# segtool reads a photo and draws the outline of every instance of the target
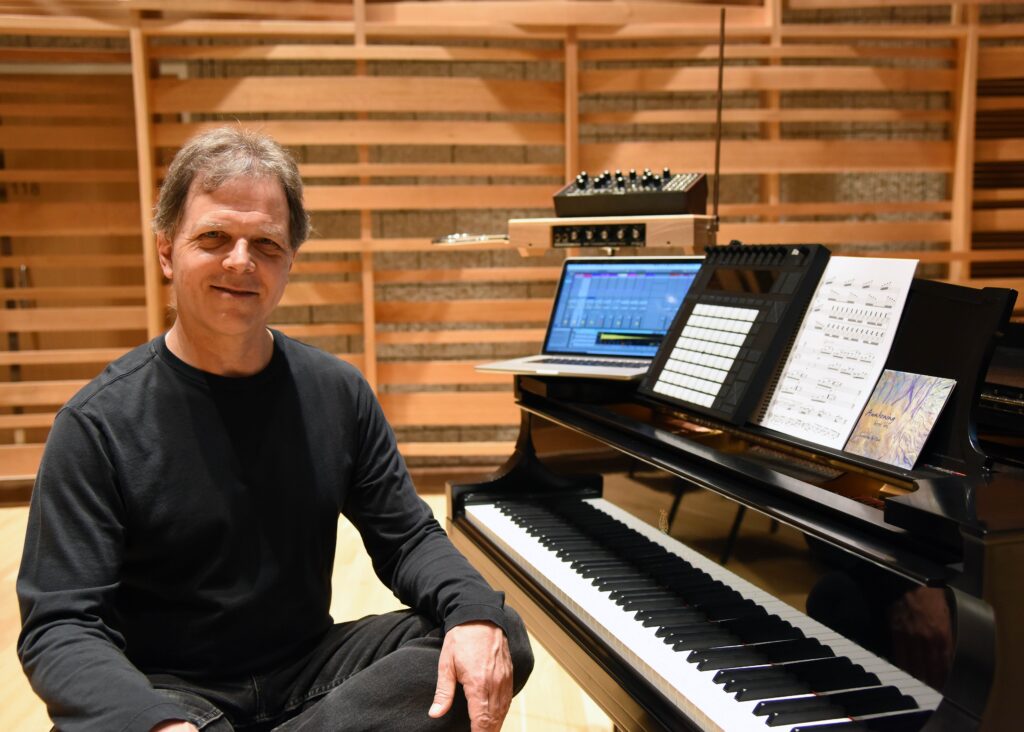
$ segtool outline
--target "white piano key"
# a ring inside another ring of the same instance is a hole
[[[467,518],[565,607],[591,629],[686,715],[706,730],[787,730],[791,727],[769,727],[752,712],[760,700],[741,702],[713,681],[714,671],[698,671],[696,664],[686,661],[687,652],[676,652],[655,634],[657,629],[645,627],[634,619],[634,612],[624,610],[591,583],[591,579],[584,578],[493,505],[473,505],[466,508]],[[726,585],[772,614],[782,618],[832,649],[837,656],[844,656],[915,699],[921,708],[934,710],[942,696],[912,677],[710,560],[603,499],[591,499],[587,502]]]

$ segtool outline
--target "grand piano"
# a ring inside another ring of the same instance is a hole
[[[649,398],[630,383],[516,375],[514,389],[522,417],[516,448],[504,466],[484,481],[448,485],[448,531],[456,545],[523,616],[529,629],[622,730],[976,730],[1017,730],[1024,669],[1024,399],[1024,332],[1009,320],[1016,294],[1013,290],[968,288],[914,279],[886,367],[956,379],[957,385],[912,471],[790,437],[747,421],[741,425]],[[705,489],[804,533],[810,550],[822,547],[855,565],[864,565],[913,591],[922,587],[941,598],[952,651],[935,689],[891,659],[868,649],[751,583],[604,497],[605,484],[640,467],[655,468],[683,490]]]

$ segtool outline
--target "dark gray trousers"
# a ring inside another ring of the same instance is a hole
[[[335,625],[313,652],[289,666],[246,678],[228,681],[197,682],[166,675],[150,675],[152,684],[188,710],[189,721],[205,732],[265,732],[271,730],[291,732],[353,732],[371,730],[398,732],[418,730],[469,730],[466,703],[460,687],[451,711],[438,721],[427,716],[436,686],[437,668],[442,642],[440,629],[424,617],[410,611],[401,611]],[[514,693],[520,691],[533,668],[533,658],[525,628],[516,612],[506,607],[509,644],[514,666]]]

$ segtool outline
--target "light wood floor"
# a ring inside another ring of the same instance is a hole
[[[19,619],[14,587],[23,544],[27,507],[0,507],[0,731],[43,732],[51,726],[42,703],[33,694],[22,673],[15,651]],[[524,691],[514,701],[503,729],[536,732],[611,732],[611,722],[539,645],[535,642],[536,668]],[[808,569],[803,541],[797,532],[784,527],[771,534],[767,518],[749,512],[741,530],[746,542],[738,546],[729,568],[800,609],[813,577],[813,570]],[[336,586],[345,586],[345,592],[338,592],[331,611],[335,618],[350,618],[395,609],[399,604],[374,576],[355,531],[343,521],[339,523],[339,537],[335,570]],[[685,496],[672,534],[709,556],[718,557],[736,508],[724,499],[703,491]],[[661,512],[670,507],[671,495],[636,484],[608,482],[605,496],[656,526]],[[443,524],[445,499],[441,493],[424,496]]]

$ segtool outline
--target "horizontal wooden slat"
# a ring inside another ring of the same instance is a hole
[[[413,120],[407,121],[385,120],[349,120],[315,121],[259,121],[258,128],[284,145],[443,145],[464,144],[506,146],[531,145],[561,145],[564,141],[563,125],[551,123],[496,121],[461,121],[457,124],[447,121]],[[155,124],[153,135],[156,147],[177,147],[199,132],[216,127],[223,123],[203,124]]]
[[[87,383],[83,380],[62,380],[55,381],[0,382],[0,407],[31,406],[61,406]]]
[[[131,119],[132,107],[131,103],[123,104],[114,103],[54,102],[5,102],[0,104],[0,115],[8,119],[20,117],[51,118],[57,119],[70,117],[96,119],[106,118],[123,121]]]
[[[851,202],[767,203],[750,203],[722,204],[719,209],[722,216],[794,217],[807,216],[870,216],[895,213],[949,213],[952,207],[951,201],[875,201]]]
[[[911,7],[915,6],[934,5],[934,0],[899,0],[895,3],[884,0],[790,0],[788,7],[804,10],[809,9],[834,9],[869,8],[886,8],[896,6]],[[983,4],[988,0],[965,0],[964,5]]]
[[[92,202],[88,203],[68,202],[64,203],[10,203],[0,204],[0,236],[33,236],[140,235],[142,230],[141,214],[137,203]]]
[[[999,162],[1009,162],[1024,161],[1024,139],[1015,138],[1011,139],[986,140],[975,142],[975,160],[980,163]]]
[[[351,304],[361,302],[362,286],[357,282],[290,282],[287,287],[280,303],[281,306],[296,306],[338,304]]]
[[[449,324],[458,323],[507,323],[546,322],[550,313],[551,304],[548,298],[525,299],[510,299],[445,301],[388,301],[376,303],[376,318],[379,323],[402,322],[428,322]]]
[[[957,57],[953,48],[933,47],[909,47],[842,44],[788,44],[782,45],[726,43],[724,48],[724,56],[727,61],[735,59],[808,59],[815,58],[853,60],[862,59],[927,59],[953,61]],[[594,47],[583,46],[580,50],[580,61],[628,61],[651,60],[659,62],[692,60],[717,61],[719,54],[718,44],[681,45],[667,44],[649,44],[621,47],[598,46]]]
[[[379,269],[374,272],[375,283],[380,284],[427,283],[454,283],[479,282],[554,281],[559,277],[560,267],[538,267],[518,266],[516,267],[474,267],[459,269],[429,269],[413,270]]]
[[[131,81],[129,75],[105,75],[68,74],[62,75],[34,74],[7,74],[0,77],[0,94],[21,95],[38,98],[44,95],[52,95],[63,103],[70,101],[79,101],[89,98],[113,102],[122,102],[131,98]]]
[[[1022,201],[1024,201],[1024,188],[975,189],[974,190],[974,202]]]
[[[311,210],[426,210],[543,208],[550,207],[554,191],[551,186],[526,185],[494,185],[484,186],[462,185],[381,185],[323,186],[310,185],[305,190],[305,204]]]
[[[399,238],[340,239],[313,239],[303,245],[303,251],[319,254],[329,253],[338,254],[348,254],[366,252],[412,252],[439,251],[439,246],[432,243],[432,239],[427,237],[413,238]],[[491,250],[508,246],[489,242],[471,245],[458,245],[458,251]]]
[[[7,414],[0,414],[0,430],[42,429],[51,427],[55,417],[55,412],[49,412],[45,413]]]
[[[12,300],[17,301],[81,300],[95,300],[99,299],[120,300],[140,300],[145,298],[144,286],[140,285],[107,286],[92,286],[34,287],[8,288],[0,287],[0,301]]]
[[[1018,78],[1022,75],[1021,69],[1024,65],[1024,48],[1017,46],[1009,46],[994,48],[984,48],[979,51],[978,58],[978,80]]]
[[[353,274],[361,271],[361,263],[355,259],[314,260],[303,256],[305,249],[300,249],[299,255],[294,262],[290,273],[293,278],[298,275],[319,274]]]
[[[22,445],[0,445],[0,480],[31,480],[37,471],[44,447],[42,444],[24,444]]]
[[[513,441],[464,441],[460,440],[449,442],[400,442],[398,446],[399,452],[405,457],[485,457],[492,456],[504,458],[511,454],[515,446]]]
[[[951,91],[955,83],[955,72],[951,70],[925,70],[866,68],[838,66],[777,66],[773,67],[725,67],[723,74],[724,90],[769,91],[849,90],[883,92],[932,91]],[[718,69],[694,67],[678,69],[653,68],[582,71],[580,75],[580,91],[584,94],[629,94],[659,92],[703,92],[717,89]]]
[[[362,323],[314,323],[310,324],[272,324],[272,326],[287,335],[296,339],[322,337],[353,336],[361,335],[364,331]]]
[[[460,78],[343,77],[266,77],[250,76],[245,78],[180,80],[163,78],[152,80],[152,110],[156,113],[204,112],[237,113],[268,112],[292,112],[298,108],[306,112],[356,111],[369,112],[516,112],[560,112],[562,100],[561,84],[549,82]]]
[[[0,51],[0,62],[6,62],[50,64],[56,63],[97,64],[109,63],[118,64],[130,63],[131,59],[129,52],[115,49],[91,48],[41,47],[2,47]]]
[[[886,108],[807,108],[757,109],[733,108],[722,110],[722,121],[727,124],[732,123],[898,123],[951,122],[952,111],[939,109],[929,110]],[[658,124],[713,123],[716,118],[716,111],[711,109],[657,109],[636,111],[584,113],[579,116],[582,124]]]
[[[299,168],[304,178],[331,177],[489,177],[501,178],[530,177],[536,178],[549,177],[561,177],[564,173],[563,166],[556,164],[529,163],[329,163],[321,164],[300,164]]]
[[[874,242],[885,243],[909,241],[948,242],[950,237],[949,222],[939,221],[907,222],[896,221],[892,222],[849,222],[837,221],[832,222],[722,223],[718,239],[724,243],[736,238],[745,243],[774,243],[791,244],[813,242],[838,247],[859,242]]]
[[[334,21],[342,20],[351,21],[355,15],[351,3],[328,3],[305,0],[293,0],[283,3],[278,0],[151,0],[122,0],[126,8],[135,11],[146,10],[204,15],[213,13],[218,14],[235,14],[250,18],[254,17],[285,18],[313,18]]]
[[[607,2],[600,0],[546,0],[542,3],[530,2],[507,2],[480,0],[469,3],[452,0],[437,0],[429,3],[405,2],[367,3],[367,20],[373,23],[390,23],[396,25],[477,25],[506,24],[558,28],[568,25],[592,26],[637,24],[641,25],[656,24],[676,26],[684,19],[688,24],[708,23],[718,18],[718,8],[690,3],[640,2]],[[739,23],[762,18],[761,9],[731,6],[730,12]]]
[[[513,328],[509,327],[498,330],[486,329],[430,330],[408,331],[378,331],[376,335],[378,345],[397,345],[420,344],[426,345],[480,343],[509,343],[540,344],[545,334],[545,328]]]
[[[901,141],[805,140],[774,141],[768,146],[762,141],[724,140],[721,149],[721,169],[723,174],[754,173],[762,174],[879,172],[908,171],[950,173],[953,165],[953,145],[949,142]],[[702,142],[674,142],[669,145],[659,142],[633,142],[592,144],[581,148],[581,165],[585,170],[668,166],[677,170],[711,171],[714,166],[714,145]]]
[[[510,384],[510,377],[506,374],[491,373],[475,371],[475,367],[483,362],[479,360],[436,360],[432,361],[382,361],[378,363],[377,370],[378,380],[384,384],[420,385],[443,384]]]
[[[118,124],[96,125],[23,125],[9,122],[0,127],[0,147],[9,150],[107,150],[130,151],[135,149],[135,139],[133,127],[129,125]]]
[[[304,179],[357,177],[374,178],[415,177],[448,178],[458,177],[473,178],[562,178],[565,169],[559,164],[529,163],[378,163],[368,162],[364,163],[321,163],[299,164],[299,169]],[[166,174],[166,167],[158,169],[158,175],[162,177]]]
[[[151,45],[148,55],[153,59],[198,59],[282,61],[289,60],[314,61],[346,61],[350,60],[381,61],[458,62],[473,61],[512,61],[519,62],[561,60],[561,52],[549,49],[504,47],[408,45],[380,44],[368,45],[318,44],[314,43],[302,44],[279,43],[272,45],[215,45],[191,46]]]
[[[15,169],[0,170],[0,183],[14,182],[37,183],[115,183],[119,182],[132,183],[137,182],[138,176],[136,169],[119,170],[115,169],[51,169],[47,170],[33,169]],[[4,116],[2,110],[0,110],[0,117]]]
[[[380,403],[389,422],[396,427],[419,426],[500,425],[509,426],[519,423],[519,408],[515,405],[512,393],[508,392],[449,392],[387,393],[380,395]]]
[[[142,306],[126,306],[124,307],[85,307],[65,308],[57,307],[14,310],[6,309],[0,310],[0,332],[23,332],[110,331],[146,329],[146,308]]]
[[[127,351],[123,348],[91,348],[89,349],[63,349],[41,350],[0,351],[0,365],[43,365],[66,364],[106,364],[118,358]]]
[[[1024,209],[1015,208],[1013,209],[1002,209],[980,210],[975,211],[972,216],[973,231],[980,232],[1003,231],[1024,231]],[[1022,248],[1021,259],[1024,259],[1024,250]]]
[[[1024,109],[1024,97],[1014,96],[982,96],[977,99],[976,105],[978,112],[985,111],[1016,110]]]
[[[857,23],[835,24],[803,23],[790,23],[784,25],[780,34],[783,40],[855,40],[859,42],[866,40],[938,41],[955,40],[965,37],[967,30],[966,26],[961,24],[883,23]]]
[[[9,256],[0,256],[0,268],[17,268],[23,266],[35,269],[112,269],[140,268],[143,266],[141,253],[137,255],[101,254],[77,254],[67,255],[61,254],[43,255],[17,254]]]

